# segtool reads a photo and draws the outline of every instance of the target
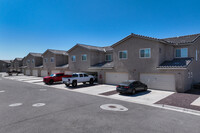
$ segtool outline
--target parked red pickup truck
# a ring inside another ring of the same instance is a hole
[[[50,84],[51,85],[55,82],[63,81],[62,80],[62,78],[65,77],[72,77],[72,75],[66,75],[63,73],[54,73],[56,74],[51,74],[51,75],[43,78],[43,82],[46,84]]]

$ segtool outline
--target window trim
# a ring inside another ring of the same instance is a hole
[[[55,62],[54,57],[51,57],[50,60],[51,63],[54,63]],[[53,62],[52,60],[53,58]]]
[[[72,55],[71,58],[72,63],[73,62],[76,62],[76,55]],[[75,60],[73,61],[72,58],[74,56],[75,56]]]
[[[33,63],[31,64],[35,63],[35,59],[32,59],[31,63]]]
[[[47,63],[48,61],[48,59],[46,58],[44,58],[44,62]],[[46,61],[45,62],[45,60],[46,60]]]
[[[81,61],[87,61],[87,54],[82,54],[81,57]],[[83,60],[82,56],[85,55],[86,55],[86,60]]]
[[[105,61],[112,61],[112,55],[113,54],[106,54],[105,57]],[[107,60],[106,57],[108,55],[110,55],[111,56],[111,60]]]
[[[151,48],[143,48],[139,49],[139,58],[143,59],[146,58],[151,58],[151,52]],[[141,50],[147,50],[145,49],[149,49],[150,51],[149,57],[141,57]]]
[[[195,58],[197,62],[198,60],[198,50],[196,48],[196,58]]]
[[[187,58],[188,56],[188,48],[186,47],[182,47],[184,48],[175,48],[175,55],[174,53],[175,58]],[[176,50],[179,49],[187,49],[187,57],[176,57]]]
[[[127,50],[120,50],[122,51],[118,51],[118,56],[119,60],[127,60],[128,58],[128,51]],[[123,52],[126,51],[127,55],[126,54],[126,58],[120,58],[120,52]]]

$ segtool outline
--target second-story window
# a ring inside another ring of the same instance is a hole
[[[81,60],[83,61],[87,61],[87,55],[85,54],[83,54]]]
[[[144,49],[140,49],[139,55],[140,53],[140,58],[151,58],[151,49],[150,48],[146,48]]]
[[[71,61],[74,62],[76,61],[76,56],[74,55],[71,56]]]
[[[128,57],[128,53],[125,49],[124,51],[119,51],[119,59],[127,59]]]
[[[33,64],[35,62],[33,58],[32,61]]]
[[[181,58],[188,57],[188,48],[177,48],[175,52],[176,52],[175,55],[176,58]]]
[[[50,60],[52,62],[54,62],[54,57],[51,57]]]
[[[30,63],[30,60],[27,60],[27,63]]]
[[[46,58],[44,58],[44,62],[47,63],[48,59]]]
[[[106,54],[105,59],[107,61],[112,61],[112,55],[110,54]]]

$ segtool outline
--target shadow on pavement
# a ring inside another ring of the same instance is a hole
[[[152,91],[148,90],[146,91],[141,91],[137,92],[134,94],[118,94],[121,95],[129,97],[136,97],[146,95],[150,93]]]
[[[86,84],[77,85],[77,87],[71,87],[73,86],[66,87],[66,88],[74,90],[75,89],[80,89],[86,87],[92,87],[100,84],[96,83],[92,84],[94,85]]]

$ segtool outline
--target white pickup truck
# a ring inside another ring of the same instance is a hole
[[[77,83],[81,83],[86,84],[86,82],[90,82],[88,83],[93,84],[95,79],[95,77],[84,73],[74,73],[73,72],[72,77],[69,78],[65,77],[62,78],[63,83],[68,87],[69,87],[71,83],[73,87],[76,87],[77,85]]]

